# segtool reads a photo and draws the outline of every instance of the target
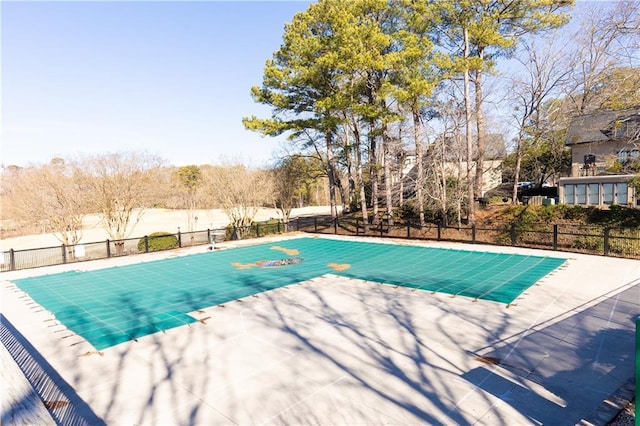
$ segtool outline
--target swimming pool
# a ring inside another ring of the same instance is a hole
[[[98,350],[164,330],[195,322],[190,312],[314,278],[328,273],[370,281],[509,304],[530,286],[565,262],[562,258],[510,254],[358,241],[306,237],[268,243],[89,271],[75,271],[14,280],[16,285],[70,330],[84,338]]]

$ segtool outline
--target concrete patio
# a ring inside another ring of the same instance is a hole
[[[9,281],[29,273],[58,272],[62,267],[2,273],[2,338],[3,424],[53,424],[53,417],[63,424],[174,424],[178,425],[245,424],[576,424],[591,414],[601,402],[633,376],[635,319],[640,313],[640,261],[584,255],[476,245],[417,243],[431,246],[567,257],[567,264],[528,289],[509,308],[502,304],[372,283],[330,275],[192,313],[200,322],[151,335],[98,352],[56,322]],[[114,266],[112,262],[92,262],[97,266]],[[31,384],[18,369],[20,364]]]

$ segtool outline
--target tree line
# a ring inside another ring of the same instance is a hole
[[[260,207],[273,207],[279,209],[283,218],[288,221],[292,208],[313,205],[328,205],[326,185],[321,176],[321,166],[312,159],[292,155],[273,168],[251,168],[238,162],[220,165],[207,165],[167,166],[162,158],[145,152],[118,152],[73,158],[54,158],[47,164],[24,167],[10,166],[2,169],[1,194],[3,235],[11,228],[21,235],[37,232],[53,233],[64,245],[74,245],[82,240],[83,219],[90,214],[98,214],[102,225],[112,241],[122,240],[131,236],[137,224],[149,208],[185,209],[188,232],[196,230],[199,209],[222,209],[239,233],[251,224]]]
[[[502,177],[512,184],[512,200],[516,202],[518,181],[533,181],[540,185],[567,172],[571,159],[563,144],[571,117],[602,109],[621,109],[640,105],[640,2],[626,1],[574,5],[572,0],[464,0],[447,2],[430,0],[321,0],[297,15],[285,26],[281,45],[266,62],[262,84],[250,89],[254,101],[271,107],[271,117],[245,117],[244,127],[271,136],[286,134],[290,143],[272,165],[257,170],[241,164],[170,166],[153,154],[133,152],[102,154],[80,158],[54,158],[49,164],[3,167],[1,187],[2,219],[19,226],[43,223],[67,245],[81,241],[83,216],[98,212],[111,239],[127,238],[147,207],[180,208],[190,212],[189,231],[196,223],[196,209],[223,208],[234,226],[241,228],[251,223],[258,206],[276,206],[286,221],[293,206],[330,204],[334,219],[340,208],[360,214],[366,227],[384,218],[392,223],[399,211],[413,213],[422,226],[429,220],[475,222],[474,212],[491,160],[500,160]]]
[[[255,101],[271,107],[271,117],[245,117],[245,127],[269,136],[287,134],[293,150],[320,160],[328,178],[333,217],[340,199],[347,210],[359,210],[366,227],[384,217],[392,223],[398,208],[410,207],[424,226],[426,211],[433,212],[444,222],[451,216],[473,223],[475,204],[483,195],[482,186],[488,160],[499,157],[507,139],[511,153],[504,163],[503,171],[513,184],[512,201],[517,202],[517,183],[524,178],[541,184],[566,172],[571,160],[563,142],[571,117],[604,108],[617,109],[640,104],[640,81],[638,77],[640,20],[638,3],[631,1],[583,4],[576,11],[572,0],[463,0],[446,2],[430,0],[321,0],[297,15],[285,26],[282,45],[266,62],[262,84],[250,90]]]

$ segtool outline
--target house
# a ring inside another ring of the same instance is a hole
[[[625,166],[635,161],[640,161],[640,106],[623,110],[605,110],[576,117],[572,120],[567,134],[566,145],[571,149],[572,157],[571,176],[559,179],[559,197],[561,203],[570,204],[607,206],[612,204],[627,205],[640,205],[635,189],[629,185],[629,180],[635,176],[631,173],[625,173]]]
[[[502,135],[488,134],[487,138],[484,161],[482,167],[483,171],[482,184],[478,198],[482,198],[487,192],[500,186],[503,180],[502,165],[507,152]],[[438,172],[448,177],[466,179],[467,162],[462,158],[466,157],[465,147],[456,146],[453,138],[445,140],[444,146],[444,154],[437,159]],[[417,176],[416,158],[415,151],[409,150],[403,161],[402,174],[394,176],[394,183],[402,177],[405,181],[404,190],[406,196],[414,193]],[[435,144],[425,147],[423,163],[426,169],[433,166],[433,160],[428,160],[429,155],[437,144],[442,144],[442,139],[438,139]],[[476,163],[472,163],[470,168],[472,175],[475,175]]]
[[[492,189],[496,188],[502,184],[502,169],[503,159],[490,159],[483,161],[482,196]],[[414,185],[417,178],[416,157],[412,152],[404,161],[402,172],[402,176],[406,181],[404,189],[409,193],[414,192]],[[462,179],[466,178],[467,161],[455,161],[449,160],[439,164],[439,171],[442,171],[448,177],[457,178],[459,175]],[[397,173],[392,179],[394,184],[399,181],[400,177]],[[472,162],[471,169],[472,173],[475,173],[476,164]],[[427,163],[426,167],[430,167]]]

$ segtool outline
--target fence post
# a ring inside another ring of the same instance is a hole
[[[609,251],[610,247],[609,248],[610,243],[609,240],[610,228],[606,227],[604,229],[604,255],[607,256],[609,255]]]
[[[553,226],[553,250],[557,250],[558,244],[558,226],[559,225],[555,224]]]
[[[106,257],[109,258],[111,257],[110,242],[110,241],[108,238],[106,241]]]
[[[511,245],[514,246],[516,245],[516,227],[515,223],[512,223],[510,229],[510,233]]]
[[[178,237],[178,242],[179,248],[182,248],[182,244],[181,231],[179,230],[177,235]]]
[[[281,232],[281,225],[279,220],[277,223],[277,233],[280,234]]]
[[[636,326],[635,365],[635,402],[635,421],[638,425],[638,419],[640,414],[640,410],[638,402],[640,399],[640,386],[637,384],[640,383],[640,314],[636,319]]]
[[[255,224],[256,230],[256,237],[259,238],[260,236],[259,222]]]
[[[62,247],[62,256],[63,264],[66,264],[67,262],[66,248],[65,244],[62,244],[61,249]]]
[[[208,244],[211,244],[212,243],[211,236],[211,231],[208,227],[207,232],[207,240]]]
[[[317,227],[317,217],[314,217],[314,231],[316,234],[318,230]]]
[[[145,253],[148,253],[149,251],[149,239],[147,235],[144,236],[144,241]]]
[[[407,239],[410,239],[410,228],[411,230],[410,222],[407,222]]]
[[[11,248],[9,251],[10,261],[10,270],[15,270],[15,254],[14,249]]]
[[[475,224],[472,224],[471,230],[472,242],[473,243],[475,244],[476,242],[476,228]]]
[[[334,218],[333,220],[334,224],[333,222],[334,228],[334,234],[337,234],[338,232],[338,218]]]
[[[382,238],[383,234],[383,221],[381,218],[379,224],[379,229],[380,235]]]
[[[441,239],[441,225],[439,222],[437,225],[437,240],[440,241]]]

